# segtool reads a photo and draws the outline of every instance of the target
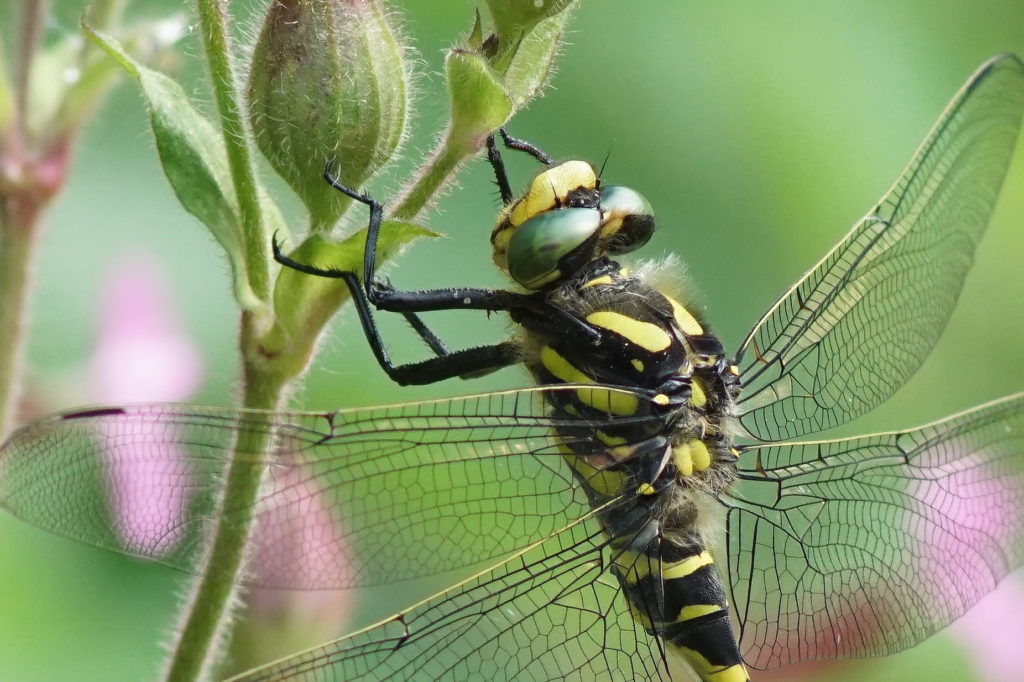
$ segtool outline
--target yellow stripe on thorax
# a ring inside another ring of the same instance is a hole
[[[623,314],[611,311],[600,311],[589,314],[586,319],[589,323],[613,332],[650,352],[659,352],[671,347],[671,338],[667,332],[656,324],[640,321]]]
[[[627,393],[609,391],[602,389],[591,389],[581,388],[576,391],[578,399],[583,403],[595,409],[608,412],[615,415],[628,416],[635,414],[639,406],[638,399],[634,396]],[[541,347],[540,356],[541,363],[548,372],[565,383],[594,384],[594,379],[577,368],[559,353],[549,346],[545,345]]]
[[[612,497],[619,494],[625,489],[627,478],[625,472],[598,469],[590,464],[582,457],[563,444],[559,444],[559,448],[562,452],[565,460],[582,478],[587,486],[596,493],[605,497]]]
[[[604,275],[593,279],[585,283],[581,288],[587,288],[604,285],[608,285],[613,284],[613,278],[609,275]]]
[[[693,315],[682,305],[669,296],[665,295],[665,298],[672,304],[674,318],[677,324],[682,331],[688,335],[699,335],[704,333],[703,328]]]

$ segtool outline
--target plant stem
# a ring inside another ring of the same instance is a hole
[[[271,428],[256,428],[259,413],[247,417],[247,428],[240,429],[236,437],[224,482],[224,493],[215,517],[217,521],[205,570],[196,587],[189,605],[187,615],[174,649],[166,677],[167,682],[192,682],[217,661],[224,634],[230,622],[230,613],[236,589],[234,585],[244,568],[255,503],[259,496],[266,455],[272,445],[273,435]],[[266,411],[263,416],[268,427],[273,425],[274,412],[283,402],[285,380],[279,375],[262,371],[260,363],[245,360],[243,374],[243,408]],[[256,314],[243,311],[241,336],[244,356],[248,356],[244,349],[255,345],[261,326]]]
[[[0,197],[0,438],[5,437],[12,425],[21,389],[20,375],[22,366],[27,307],[35,249],[37,228],[42,207],[24,196],[16,193]]]
[[[32,65],[42,36],[42,30],[48,7],[48,0],[24,0],[22,19],[20,30],[21,39],[18,45],[18,52],[15,64],[16,71],[14,80],[15,94],[15,105],[14,110],[18,114],[16,139],[23,143],[27,141],[27,116],[30,93]]]
[[[222,127],[227,155],[237,198],[243,234],[242,239],[248,278],[252,291],[263,301],[269,300],[271,288],[269,261],[269,236],[261,206],[254,162],[255,157],[252,132],[244,97],[235,66],[225,0],[196,0],[212,85]]]
[[[417,180],[405,190],[397,206],[390,212],[390,218],[397,220],[411,220],[419,214],[453,176],[458,168],[469,157],[460,146],[452,144],[447,136],[438,146],[419,174]]]

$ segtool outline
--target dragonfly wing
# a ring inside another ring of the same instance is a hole
[[[727,526],[731,594],[740,626],[742,650],[749,664],[762,669],[810,659],[883,656],[912,646],[963,614],[1024,559],[1024,392],[917,429],[841,440],[754,446],[741,455],[740,479],[724,501],[729,507]]]
[[[991,214],[1012,157],[1024,112],[1024,65],[1017,56],[1007,55],[990,60],[970,79],[948,107],[899,179],[873,210],[765,313],[743,342],[738,353],[745,389],[738,404],[740,420],[750,436],[763,441],[781,441],[836,426],[868,412],[892,395],[918,369],[946,325]]]
[[[551,417],[542,389],[530,388],[461,398],[325,413],[265,413],[181,405],[157,405],[77,411],[47,418],[18,431],[0,449],[0,506],[33,525],[103,548],[156,560],[198,574],[232,444],[240,433],[273,431],[275,440],[268,458],[241,452],[237,465],[264,477],[262,493],[255,505],[221,511],[222,523],[239,523],[255,514],[254,542],[259,555],[251,584],[281,588],[330,589],[379,584],[460,568],[510,554],[585,515],[591,508],[558,449],[569,429],[579,429],[585,441],[600,423]]]
[[[617,582],[607,572],[606,538],[593,520],[584,518],[489,570],[362,631],[233,678],[234,682],[301,682],[330,679],[350,682],[393,679],[418,679],[444,681],[480,680],[538,682],[568,679],[603,681],[668,679],[655,643],[631,618]]]

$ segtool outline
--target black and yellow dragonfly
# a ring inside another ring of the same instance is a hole
[[[814,659],[885,655],[912,646],[957,618],[1024,560],[1024,392],[921,427],[835,440],[796,440],[845,423],[883,403],[918,370],[951,314],[1006,175],[1024,116],[1024,63],[1008,54],[984,64],[956,96],[892,189],[841,241],[769,308],[731,356],[687,303],[614,260],[646,243],[655,227],[653,209],[634,189],[605,184],[591,165],[578,160],[556,164],[537,148],[503,134],[506,146],[528,152],[546,166],[520,198],[514,197],[493,139],[488,152],[506,205],[491,236],[495,261],[520,287],[515,291],[462,288],[401,292],[375,278],[374,255],[383,208],[376,201],[330,179],[336,188],[371,208],[365,262],[360,275],[298,262],[276,250],[279,262],[315,276],[340,277],[350,286],[364,331],[383,369],[398,383],[427,383],[523,363],[539,386],[459,398],[335,412],[260,414],[237,409],[158,405],[88,409],[54,415],[18,430],[0,450],[0,506],[31,524],[102,547],[200,573],[210,524],[255,516],[254,545],[269,549],[254,582],[272,587],[303,589],[359,588],[481,567],[460,583],[349,636],[242,675],[243,680],[664,680],[680,674],[671,661],[679,657],[704,681],[747,680],[747,671]],[[418,316],[442,308],[506,311],[519,329],[514,340],[452,352]],[[251,430],[274,433],[270,458],[252,457],[265,479],[256,509],[216,508],[219,485],[234,439]],[[403,313],[435,356],[411,365],[392,365],[373,319],[373,310]],[[145,483],[144,500],[174,501],[180,515],[150,514],[141,502],[130,520],[114,512],[122,479]],[[297,538],[308,551],[301,560],[272,550]]]

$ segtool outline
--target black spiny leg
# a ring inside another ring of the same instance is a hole
[[[503,205],[508,205],[513,201],[514,197],[503,160],[495,142],[494,134],[490,134],[486,141],[488,161],[493,169]],[[527,153],[544,165],[550,166],[552,162],[551,157],[534,145],[523,140],[510,136],[504,128],[500,128],[499,132],[506,148]]]
[[[378,363],[391,379],[400,385],[427,384],[465,375],[478,375],[487,373],[515,363],[519,360],[515,345],[509,342],[452,352],[443,343],[415,313],[405,313],[404,316],[418,334],[438,356],[421,362],[398,365],[393,364],[386,350],[366,295],[357,275],[353,272],[319,268],[295,261],[282,253],[276,239],[272,242],[275,260],[280,264],[310,275],[342,279],[350,290],[364,333]]]
[[[507,133],[504,127],[499,129],[504,144],[507,148],[527,153],[533,157],[539,162],[544,165],[550,166],[552,163],[552,157],[544,152],[536,146],[524,140],[513,137]]]

